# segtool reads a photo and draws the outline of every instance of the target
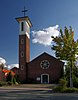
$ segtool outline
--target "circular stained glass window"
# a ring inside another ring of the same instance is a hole
[[[43,60],[40,65],[42,65],[40,66],[44,69],[47,69],[50,65],[49,61],[47,60]]]

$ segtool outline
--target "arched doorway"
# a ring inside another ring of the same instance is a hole
[[[41,83],[46,84],[50,83],[49,82],[49,74],[42,74],[41,77]]]

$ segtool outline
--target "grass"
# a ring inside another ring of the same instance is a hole
[[[57,87],[53,88],[53,92],[56,93],[78,93],[78,88],[73,88],[75,87],[72,88],[68,87],[56,86]]]

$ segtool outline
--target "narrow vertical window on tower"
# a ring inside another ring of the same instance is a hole
[[[21,39],[21,44],[24,44],[24,39]]]
[[[21,57],[24,57],[24,52],[21,52]]]
[[[24,65],[21,65],[21,70],[25,69],[24,68]]]
[[[24,22],[21,22],[21,31],[24,31]]]

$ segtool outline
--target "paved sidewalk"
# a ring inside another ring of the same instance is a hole
[[[28,88],[30,87],[23,87],[25,86],[21,87],[16,87],[12,86],[14,87],[0,87],[0,100],[78,100],[78,94],[72,93],[52,93],[52,91],[50,88],[42,87],[38,87],[38,89],[35,85],[35,87]]]

